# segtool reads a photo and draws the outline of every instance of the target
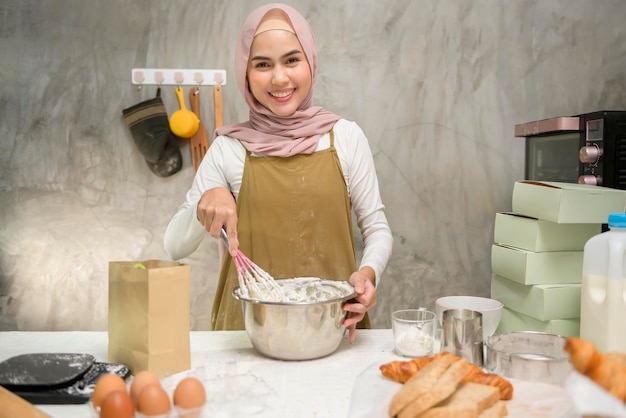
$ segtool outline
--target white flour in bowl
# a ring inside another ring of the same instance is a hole
[[[343,281],[336,281],[310,277],[305,277],[301,278],[295,278],[276,280],[276,284],[280,287],[284,295],[279,301],[274,296],[259,294],[260,297],[250,298],[266,302],[308,303],[315,302],[323,302],[346,297],[354,294],[354,288],[349,282]]]
[[[295,278],[291,279],[278,280],[277,284],[281,287],[286,298],[285,302],[319,302],[331,300],[349,296],[354,292],[354,288],[349,282],[341,281],[324,280],[319,278]]]

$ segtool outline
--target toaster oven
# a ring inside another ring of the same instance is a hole
[[[553,118],[524,123],[515,126],[515,136],[525,138],[525,179],[530,180],[568,182],[595,185],[619,189],[626,189],[626,111],[598,111],[579,115]]]

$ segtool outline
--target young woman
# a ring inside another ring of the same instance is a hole
[[[303,17],[290,6],[274,3],[255,9],[243,23],[235,49],[235,79],[250,109],[249,121],[220,128],[199,169],[183,204],[168,225],[164,240],[165,249],[173,259],[183,258],[194,252],[207,232],[217,239],[223,226],[228,232],[230,247],[224,258],[211,318],[213,329],[244,329],[241,305],[231,294],[239,283],[232,258],[239,249],[274,278],[315,277],[337,280],[350,280],[358,296],[344,307],[348,314],[344,322],[353,341],[356,327],[370,327],[366,311],[376,303],[376,284],[390,257],[393,240],[384,212],[372,155],[367,139],[358,125],[313,104],[312,99],[317,67],[316,45],[312,29]],[[357,270],[352,225],[353,210],[364,242],[363,257]]]

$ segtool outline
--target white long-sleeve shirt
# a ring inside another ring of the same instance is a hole
[[[393,243],[392,234],[385,215],[372,154],[367,138],[360,127],[354,122],[341,119],[334,126],[334,142],[341,165],[354,213],[363,239],[364,247],[360,267],[370,266],[375,272],[377,285],[390,257]],[[186,257],[195,252],[207,232],[197,219],[197,204],[204,191],[217,187],[229,188],[237,200],[241,184],[245,160],[246,150],[238,140],[227,136],[218,136],[212,143],[199,168],[184,202],[170,221],[164,235],[164,247],[169,256],[175,260]],[[325,134],[319,140],[317,151],[330,148],[330,134]]]

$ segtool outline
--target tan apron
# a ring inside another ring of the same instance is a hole
[[[352,226],[351,206],[339,159],[334,144],[334,134],[330,130],[330,148],[310,154],[303,154],[287,157],[254,157],[247,151],[238,203],[238,237],[241,251],[256,264],[275,278],[313,277],[347,281],[356,268]],[[232,296],[233,290],[238,287],[237,273],[231,256],[226,252],[212,309],[211,321],[213,330],[243,330],[244,326],[241,302]],[[359,323],[359,327],[370,328],[368,316]]]

